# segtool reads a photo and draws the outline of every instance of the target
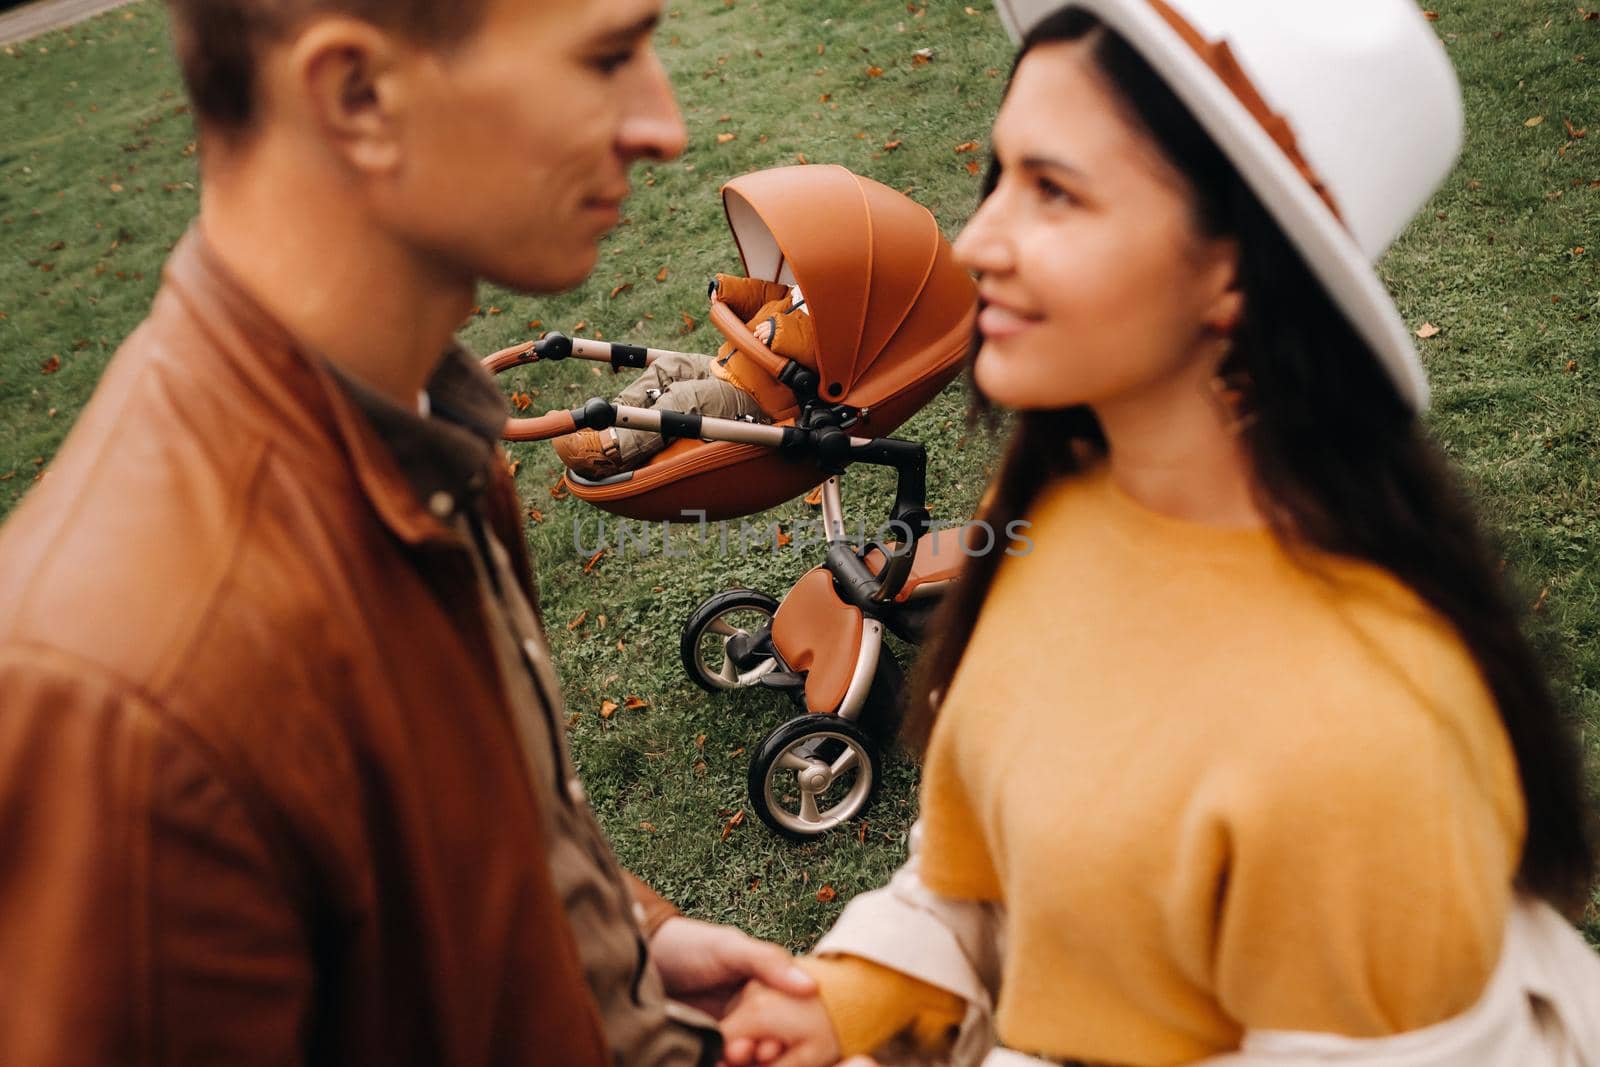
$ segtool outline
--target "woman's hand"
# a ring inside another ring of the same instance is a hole
[[[725,1064],[735,1067],[832,1067],[841,1059],[838,1041],[822,1000],[815,995],[795,996],[752,981],[734,1003],[722,1024]],[[871,1060],[852,1060],[853,1067],[871,1067]]]

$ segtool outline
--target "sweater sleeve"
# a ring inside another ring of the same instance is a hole
[[[1244,805],[1234,822],[1215,935],[1215,982],[1222,1007],[1246,1029],[1321,1031],[1355,1037],[1376,1037],[1428,1026],[1460,1013],[1478,999],[1498,959],[1520,845],[1520,800],[1513,772],[1484,776],[1464,754],[1458,738],[1427,716],[1399,708],[1390,716],[1352,714],[1331,729],[1314,729]]]
[[[868,1055],[899,1035],[909,1034],[920,1049],[933,1052],[946,1047],[965,1016],[966,1004],[956,995],[889,968],[857,957],[839,955],[803,958],[798,964],[817,981],[820,995],[838,1039],[842,1056]]]

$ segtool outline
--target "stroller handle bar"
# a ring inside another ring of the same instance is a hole
[[[847,543],[831,534],[828,562],[846,598],[860,605],[885,603],[896,597],[910,573],[918,540],[930,529],[931,517],[926,508],[926,450],[921,444],[890,438],[859,438],[832,424],[810,428],[778,426],[615,404],[595,397],[577,409],[552,411],[536,419],[511,420],[504,435],[508,440],[539,441],[587,429],[625,428],[656,433],[668,438],[685,438],[745,444],[810,454],[826,474],[836,474],[855,463],[892,467],[897,473],[896,495],[888,525],[897,535],[895,546],[882,548],[887,559],[879,574],[873,575]]]
[[[571,358],[610,364],[615,372],[625,368],[644,369],[663,358],[695,354],[655,348],[569,337],[559,333],[550,333],[537,341],[527,342],[501,350],[483,360],[483,366],[493,376],[515,367],[543,361],[552,362]]]

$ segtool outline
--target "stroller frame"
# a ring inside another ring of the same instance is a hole
[[[793,425],[775,425],[626,406],[596,397],[575,408],[510,422],[507,439],[531,441],[613,426],[684,438],[754,445],[809,459],[823,476],[821,502],[826,549],[825,561],[802,578],[781,602],[754,590],[730,589],[706,599],[686,621],[679,649],[687,674],[705,690],[718,691],[758,686],[786,692],[807,712],[779,726],[759,745],[748,774],[749,796],[758,815],[775,832],[794,839],[809,839],[861,814],[871,802],[881,777],[880,749],[898,729],[902,677],[893,656],[883,645],[886,630],[911,643],[919,642],[941,593],[955,578],[960,527],[934,531],[926,503],[927,450],[920,444],[897,439],[854,437],[849,430],[866,412],[817,398],[813,392]],[[893,544],[852,545],[846,531],[840,482],[845,469],[858,462],[894,469],[897,485],[887,525],[896,535]],[[552,335],[486,358],[485,366],[495,373],[520,364],[574,358],[642,369],[667,351]],[[767,616],[764,624],[735,629],[724,621],[739,610]],[[720,639],[722,662],[716,669],[705,661],[704,641]],[[817,654],[818,634],[827,634],[828,655]]]

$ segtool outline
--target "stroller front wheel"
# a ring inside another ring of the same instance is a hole
[[[862,814],[874,799],[881,777],[879,749],[855,723],[830,714],[809,714],[783,723],[763,740],[749,767],[748,792],[753,808],[766,825],[780,835],[799,841],[816,837]]]
[[[733,690],[755,685],[766,675],[779,668],[779,664],[770,642],[770,627],[779,605],[776,599],[754,590],[734,589],[713,595],[696,608],[685,622],[680,641],[680,657],[686,673],[700,687],[710,692]]]

